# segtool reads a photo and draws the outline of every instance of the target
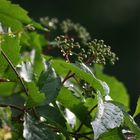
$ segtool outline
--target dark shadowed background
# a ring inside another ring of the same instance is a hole
[[[114,66],[107,66],[106,71],[108,73],[111,75],[115,75],[119,80],[123,81],[129,92],[131,99],[131,109],[134,111],[137,99],[140,94],[140,0],[39,0],[12,0],[13,3],[21,4],[20,5],[29,12],[29,15],[35,19],[39,19],[39,17],[49,16],[50,17],[56,17],[60,19],[64,19],[68,18],[72,19],[72,21],[80,23],[87,28],[87,29],[91,34],[92,38],[103,39],[105,43],[111,46],[114,52],[118,55],[120,59],[118,63]]]

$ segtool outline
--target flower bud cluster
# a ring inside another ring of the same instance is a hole
[[[51,30],[53,30],[51,29],[56,30],[58,25],[57,25],[59,21],[58,20],[57,18],[52,18],[47,17],[43,18],[40,18],[40,20],[41,24],[45,26],[49,29]]]
[[[78,23],[74,23],[69,19],[67,19],[63,21],[60,25],[61,28],[64,33],[65,34],[66,34],[75,39],[75,40],[84,44],[91,39],[90,35],[84,27]]]

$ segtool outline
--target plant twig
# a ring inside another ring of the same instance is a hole
[[[88,140],[90,140],[92,139],[87,136],[88,135],[93,134],[93,132],[91,133],[92,132],[88,133],[90,132],[86,133],[80,133],[68,132],[69,134],[77,140],[79,139],[77,138],[84,138]]]
[[[67,75],[65,77],[62,82],[63,85],[66,81],[72,77],[74,77],[75,73],[72,73],[71,75],[71,71],[68,71]]]
[[[97,104],[91,108],[88,113],[88,116],[97,106]]]
[[[26,95],[28,96],[28,92],[26,88],[22,79],[14,66],[8,57],[2,49],[1,47],[0,49],[1,53],[5,59],[11,67],[15,73],[21,84],[24,90]]]
[[[91,114],[90,113],[97,107],[97,104],[91,108],[88,113],[87,116]],[[84,123],[82,121],[81,123],[76,131],[77,132],[79,132],[81,129]]]
[[[22,112],[26,111],[25,110],[24,108],[21,108],[17,106],[10,104],[0,104],[0,107],[9,107],[13,108]]]
[[[93,131],[89,131],[91,132],[79,133],[71,132],[67,132],[72,135],[76,135],[74,134],[81,136],[85,135],[89,135],[93,134]]]

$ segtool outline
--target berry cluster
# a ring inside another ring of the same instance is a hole
[[[62,35],[60,36],[58,36],[55,40],[57,43],[58,48],[60,48],[60,49],[63,54],[63,56],[64,56],[66,61],[72,62],[73,61],[73,56],[78,56],[78,52],[77,52],[80,48],[80,46],[78,42],[75,43],[73,38],[68,38]],[[75,60],[76,58],[77,57],[74,58]]]
[[[61,36],[63,35],[59,36],[54,40],[57,42],[58,49],[59,47],[60,49],[63,54],[63,55],[67,61],[72,62],[78,61],[83,62],[90,65],[93,64],[97,63],[98,64],[103,64],[105,65],[108,60],[111,64],[114,64],[117,59],[118,61],[118,57],[116,57],[115,52],[114,54],[111,50],[111,47],[104,44],[104,41],[102,40],[97,41],[96,39],[90,42],[85,45],[81,45],[77,42],[76,41],[75,43],[73,38],[69,38],[66,36]]]
[[[93,62],[94,63],[100,64],[104,64],[105,66],[106,62],[111,62],[109,63],[114,64],[118,58],[115,53],[111,51],[111,47],[106,45],[105,45],[103,40],[98,40],[94,39],[94,40],[88,43],[87,45],[89,49],[88,50],[87,55],[88,53],[88,56],[89,60],[88,58],[87,63]]]

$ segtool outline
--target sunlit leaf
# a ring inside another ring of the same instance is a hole
[[[14,19],[11,17],[4,14],[1,14],[0,12],[0,22],[7,27],[9,27],[14,30],[20,30],[18,29],[22,30],[23,26],[21,22],[16,19]]]
[[[31,82],[32,80],[33,73],[32,69],[32,65],[30,61],[26,61],[28,62],[22,62],[20,65],[19,64],[17,68],[21,77],[27,82]]]
[[[27,23],[31,22],[31,20],[28,16],[27,13],[29,12],[26,11],[18,5],[14,4],[11,4],[11,2],[7,0],[0,0],[0,6],[1,4],[0,9],[0,13],[5,14],[3,15],[8,15],[8,16],[16,19],[21,21],[25,23]]]
[[[133,117],[135,117],[140,114],[140,98],[139,96],[137,103],[136,109],[134,114]]]
[[[31,82],[33,78],[33,69],[35,54],[35,50],[33,50],[29,53],[28,54],[29,58],[25,61],[22,61],[20,65],[19,63],[17,66],[17,70],[19,74],[24,80],[24,81],[29,82]]]
[[[115,127],[120,127],[121,123],[122,125],[124,115],[123,114],[122,109],[117,106],[111,103],[107,102],[103,102],[103,101],[100,94],[98,96],[98,110],[97,115],[94,121],[91,123],[93,128],[94,134],[94,138],[95,140],[99,138],[100,135],[106,132],[110,129],[117,128]]]
[[[3,41],[1,43],[1,47],[4,52],[12,63],[16,66],[18,63],[20,59],[20,53],[19,55],[20,51],[20,47],[21,49],[20,44],[20,38],[17,36],[15,36],[3,35],[2,38]],[[1,61],[1,65],[6,62],[5,57],[4,59],[1,53],[0,55],[1,59],[0,63]]]
[[[1,67],[0,72],[0,76],[5,77],[5,78],[14,80],[17,79],[15,74],[9,63],[10,62],[12,63],[14,67],[19,63],[20,59],[20,37],[16,36],[2,35],[2,41],[0,45],[0,47],[1,47],[4,54],[4,55],[2,53],[1,51],[0,54],[0,65]],[[6,58],[4,56],[5,55],[7,57],[9,62],[7,62]]]
[[[23,30],[23,26],[24,24],[28,24],[35,27],[36,28],[42,30],[47,30],[43,28],[45,27],[42,27],[42,25],[34,21],[28,16],[28,12],[22,8],[17,4],[13,4],[8,0],[0,0],[0,22],[3,22],[1,23],[8,27],[11,27],[13,31],[14,30],[15,30],[19,29],[17,30],[21,31]]]

